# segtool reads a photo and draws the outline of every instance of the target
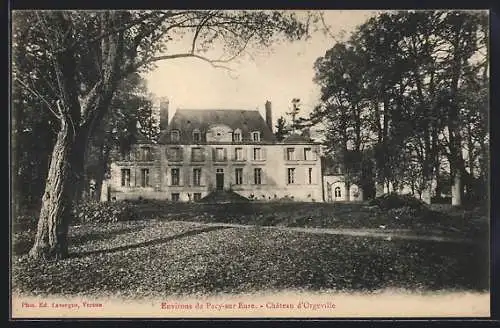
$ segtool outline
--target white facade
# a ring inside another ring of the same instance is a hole
[[[352,201],[350,202],[363,201],[363,191],[359,186],[355,184],[351,184],[348,191],[343,175],[324,175],[323,178],[323,184],[324,200],[327,202]]]
[[[277,142],[271,130],[270,115],[270,103],[266,103],[266,123],[256,111],[234,111],[230,110],[204,111],[178,111],[163,134],[160,144],[134,144],[130,153],[123,155],[111,164],[111,178],[104,184],[103,199],[127,199],[148,198],[178,201],[196,201],[217,190],[230,190],[250,199],[261,200],[273,200],[287,198],[299,201],[318,202],[323,201],[320,152],[320,144],[305,139],[301,136],[293,135],[282,142]],[[206,119],[200,119],[198,115],[207,115]]]

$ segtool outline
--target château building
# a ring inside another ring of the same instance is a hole
[[[169,100],[162,100],[160,104],[160,135],[158,143],[152,143],[140,137],[128,153],[118,155],[111,164],[110,177],[106,182],[106,190],[103,194],[103,199],[136,199],[140,197],[176,201],[197,201],[215,191],[232,191],[249,199],[268,200],[287,198],[303,201],[323,201],[322,175],[319,143],[299,134],[292,134],[279,143],[272,132],[272,109],[269,100],[265,105],[265,120],[258,110],[186,109],[178,109],[169,122]]]

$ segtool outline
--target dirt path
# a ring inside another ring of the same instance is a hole
[[[197,225],[204,226],[214,226],[235,228],[256,229],[269,229],[318,234],[341,235],[360,237],[369,237],[385,239],[389,241],[393,239],[398,239],[424,241],[459,243],[474,244],[478,242],[473,240],[462,238],[433,235],[418,235],[411,232],[411,230],[402,230],[366,229],[341,229],[319,228],[291,227],[269,226],[264,226],[248,225],[228,223],[200,223],[196,222]],[[184,221],[174,221],[177,222],[186,222]]]

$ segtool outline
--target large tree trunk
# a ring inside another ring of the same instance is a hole
[[[350,200],[350,186],[351,184],[348,178],[345,181],[344,186],[345,184],[345,195],[344,200],[347,202],[351,201]]]
[[[384,183],[382,182],[376,181],[375,184],[375,197],[378,197],[384,194]]]
[[[75,131],[69,126],[67,121],[62,120],[61,127],[52,155],[45,191],[42,199],[42,203],[35,242],[29,253],[30,257],[37,259],[59,259],[68,256],[67,234],[69,225],[71,221],[73,193],[72,186],[72,160],[73,156]]]
[[[452,179],[451,194],[452,192],[452,205],[457,206],[458,206],[462,205],[463,191],[463,186],[462,182],[461,171],[460,170],[456,170]]]
[[[109,152],[104,148],[106,148],[103,143],[100,147],[99,158],[99,168],[97,172],[96,171],[95,181],[96,179],[95,192],[94,199],[98,201],[101,199],[101,195],[103,183],[105,176],[107,165],[109,158]]]

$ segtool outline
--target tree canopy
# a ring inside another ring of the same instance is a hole
[[[326,119],[328,123],[326,139],[329,150],[336,153],[348,172],[352,152],[370,152],[375,164],[377,184],[392,185],[396,191],[404,185],[409,186],[419,195],[433,187],[432,183],[446,169],[454,181],[453,204],[461,204],[463,189],[464,175],[484,180],[487,168],[478,163],[487,157],[486,149],[480,145],[487,144],[487,92],[488,70],[487,43],[488,37],[487,16],[485,12],[442,11],[406,11],[384,13],[373,17],[359,27],[347,41],[337,43],[315,62],[315,80],[321,88],[321,99],[311,118],[317,121]],[[445,158],[448,163],[446,168],[443,164]]]

